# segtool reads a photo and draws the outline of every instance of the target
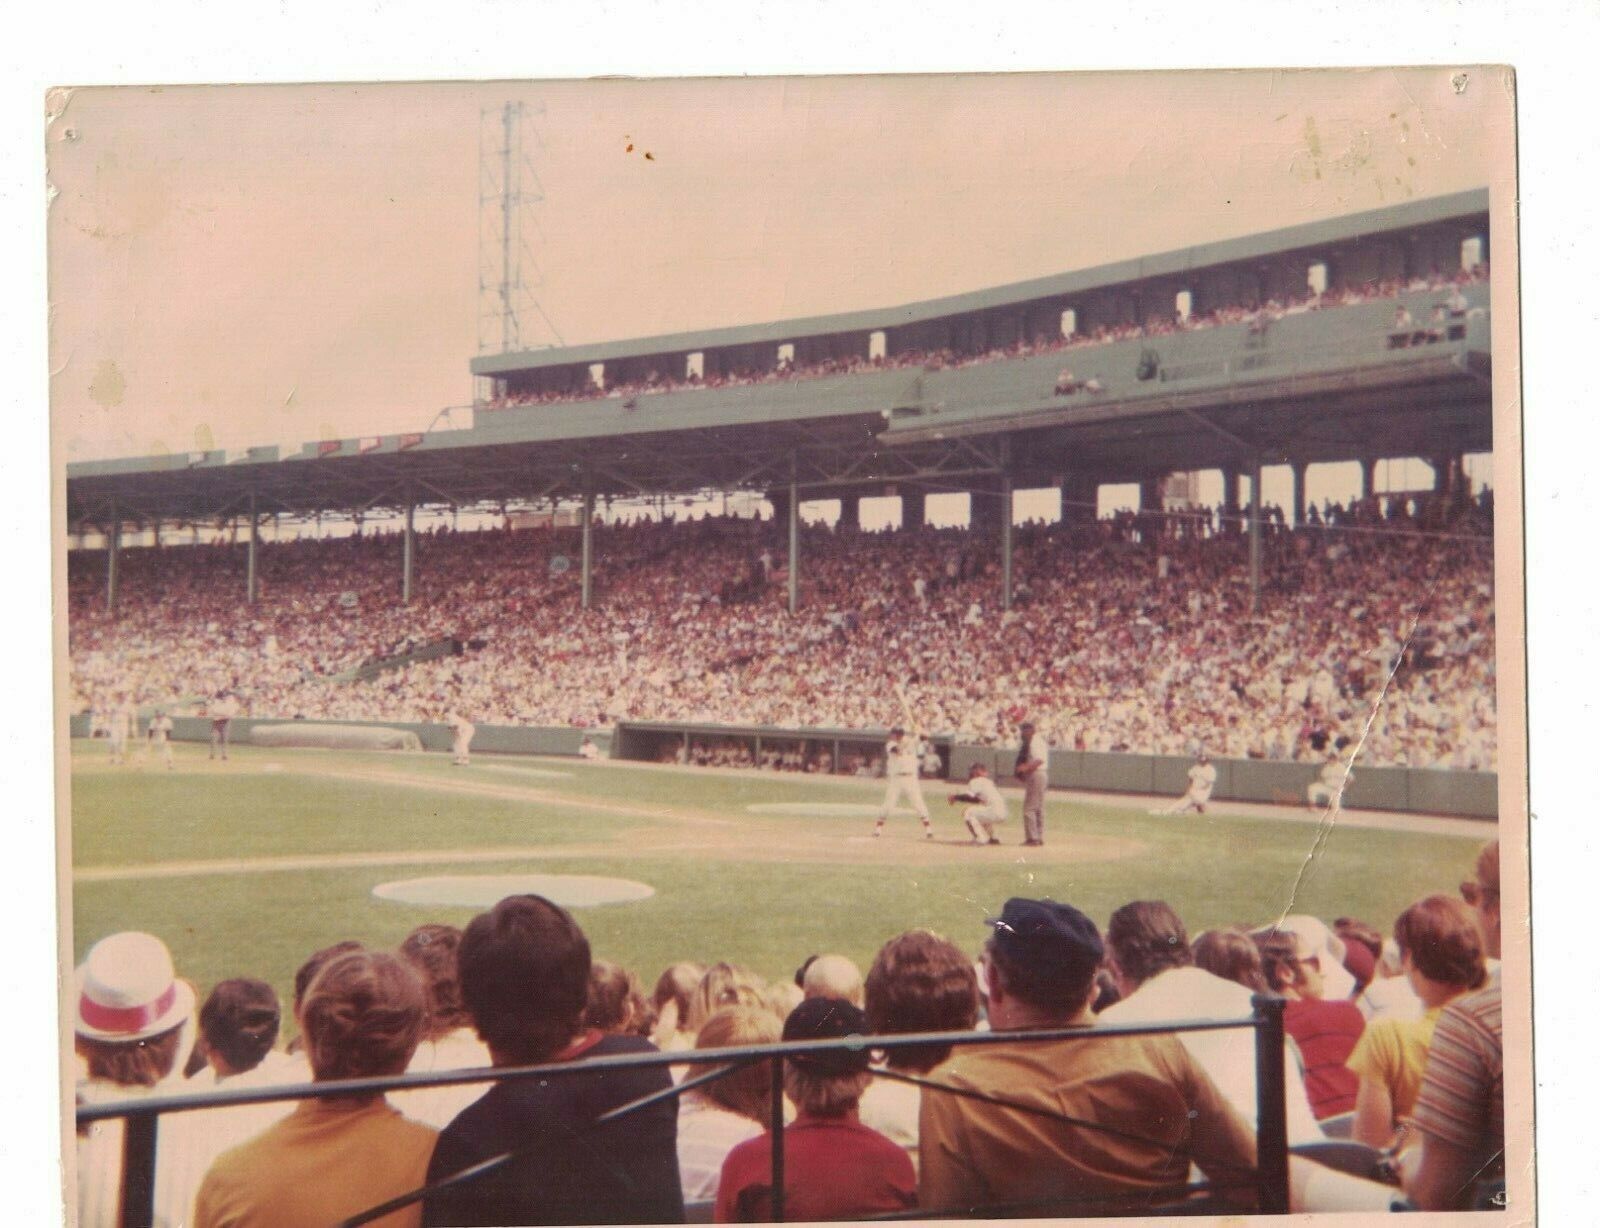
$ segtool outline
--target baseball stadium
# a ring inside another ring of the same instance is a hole
[[[1476,189],[881,309],[586,344],[495,348],[469,359],[477,399],[423,431],[69,463],[65,477],[71,908],[80,1058],[78,1196],[84,1224],[351,1222],[397,1198],[390,1223],[629,1222],[1468,1207],[1495,1197],[1500,1124],[1463,1127],[1467,1058],[1499,1035],[1498,766],[1489,192]],[[586,943],[581,1045],[526,1046],[487,968],[530,933],[537,975],[555,975],[575,932]],[[480,1109],[500,1094],[555,1121],[525,1076],[486,1087],[494,1069],[614,1070],[620,1099],[561,1143],[500,1145]],[[316,1140],[279,1136],[352,1078],[391,1089],[343,1201],[294,1174]],[[1067,1088],[1002,1054],[1007,1032],[1034,1032]],[[757,1071],[741,1101],[684,1060],[695,1047],[720,1049],[726,1083]],[[1201,1018],[1259,1029],[1251,1036],[1162,1029]],[[476,1183],[459,1173],[508,1149],[512,1158]],[[934,1055],[891,1037],[952,1033]]]

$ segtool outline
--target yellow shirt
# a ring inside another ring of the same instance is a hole
[[[295,1111],[251,1141],[224,1153],[207,1172],[196,1201],[195,1228],[324,1228],[424,1184],[437,1135],[433,1129],[407,1119],[381,1097],[367,1102],[303,1101]],[[421,1222],[421,1202],[376,1221],[385,1228],[417,1228]]]
[[[1418,1019],[1385,1018],[1370,1021],[1346,1062],[1347,1068],[1363,1079],[1370,1079],[1386,1087],[1391,1098],[1394,1118],[1397,1123],[1410,1117],[1417,1099],[1434,1029],[1443,1005],[1428,1010]]]

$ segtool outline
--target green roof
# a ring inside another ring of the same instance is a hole
[[[1375,209],[952,296],[886,308],[574,346],[481,356],[471,361],[472,374],[488,376],[535,369],[602,362],[637,356],[690,352],[759,343],[781,343],[807,337],[885,329],[993,308],[1086,292],[1100,288],[1336,244],[1369,235],[1487,214],[1490,199],[1487,187]]]

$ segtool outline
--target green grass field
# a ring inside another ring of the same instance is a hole
[[[208,763],[204,747],[179,746],[176,772],[152,762],[112,768],[104,744],[78,742],[72,759],[73,945],[79,959],[96,939],[120,929],[147,929],[169,943],[181,973],[202,989],[227,976],[262,976],[288,995],[294,969],[312,950],[345,937],[391,946],[425,920],[465,924],[475,908],[408,905],[373,897],[379,883],[434,874],[552,873],[614,876],[647,882],[655,893],[643,901],[576,909],[596,954],[632,967],[648,983],[674,959],[729,960],[786,979],[806,955],[832,949],[867,965],[883,940],[912,926],[929,926],[976,952],[986,932],[981,922],[1013,894],[1072,901],[1099,921],[1131,898],[1165,898],[1196,933],[1216,924],[1261,922],[1286,910],[1361,917],[1386,930],[1407,903],[1432,891],[1450,892],[1470,871],[1477,846],[1493,829],[1381,830],[1337,822],[1312,856],[1319,827],[1266,813],[1154,818],[1139,807],[1051,796],[1045,849],[1020,849],[1020,801],[1014,796],[1003,848],[964,848],[958,808],[945,805],[943,782],[924,782],[940,839],[926,843],[910,813],[895,816],[882,840],[870,840],[871,817],[827,812],[843,804],[874,806],[882,795],[878,783],[572,761],[475,760],[470,768],[452,768],[446,756],[236,748],[229,763]],[[749,805],[823,805],[817,813],[751,814]]]

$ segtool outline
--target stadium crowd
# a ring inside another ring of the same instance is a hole
[[[608,398],[631,398],[644,394],[705,388],[726,388],[892,369],[948,370],[1007,359],[1023,358],[1144,337],[1160,337],[1244,322],[1255,332],[1266,331],[1274,320],[1320,309],[1355,305],[1412,292],[1456,293],[1436,304],[1439,314],[1457,313],[1460,287],[1487,280],[1488,266],[1481,264],[1448,276],[1440,272],[1408,279],[1384,279],[1267,300],[1256,304],[1226,304],[1208,311],[1150,316],[1143,321],[1099,326],[1070,334],[1018,339],[1010,343],[973,350],[908,347],[872,357],[863,354],[833,355],[804,363],[782,358],[770,368],[744,365],[721,371],[675,375],[655,368],[641,378],[602,383],[592,372],[574,387],[540,389],[516,389],[490,399],[481,407],[490,410]]]
[[[788,984],[724,962],[672,964],[648,992],[628,969],[595,957],[572,915],[539,896],[510,896],[460,929],[426,924],[390,952],[347,939],[312,954],[297,973],[289,1013],[265,981],[230,977],[199,999],[157,936],[126,931],[100,940],[77,971],[78,1103],[88,1105],[201,1089],[254,1088],[413,1073],[574,1063],[572,1074],[171,1113],[160,1130],[154,1191],[157,1224],[205,1227],[329,1224],[429,1184],[430,1191],[385,1224],[679,1223],[688,1207],[721,1223],[772,1219],[771,1161],[775,1108],[784,1116],[784,1202],[788,1219],[824,1221],[898,1212],[1012,1214],[1074,1197],[1127,1210],[1172,1205],[1195,1167],[1217,1186],[1218,1208],[1249,1209],[1256,1159],[1255,1035],[1248,1030],[1092,1036],[1098,1027],[1249,1016],[1254,993],[1285,999],[1287,1136],[1292,1207],[1301,1210],[1390,1210],[1401,1196],[1424,1209],[1477,1206],[1503,1188],[1504,1107],[1499,972],[1499,846],[1489,843],[1459,893],[1420,897],[1394,920],[1389,938],[1359,920],[1290,916],[1264,927],[1209,930],[1191,941],[1181,917],[1162,900],[1134,900],[1112,912],[1103,928],[1073,905],[1040,898],[1007,900],[979,951],[921,929],[885,941],[865,975],[842,954],[809,957]],[[850,1045],[786,1058],[780,1107],[764,1062],[715,1078],[717,1049],[753,1044],[974,1031],[1070,1030],[1085,1037],[950,1044]],[[77,1137],[79,1222],[92,1228],[117,1222],[123,1156],[120,1119],[82,1124]],[[1315,1149],[1333,1138],[1365,1145],[1360,1164],[1324,1168]],[[683,1064],[582,1069],[587,1061],[663,1052],[681,1055]],[[509,1151],[507,1164],[454,1185],[433,1184]]]
[[[998,547],[970,530],[865,531],[810,526],[801,534],[801,610],[787,614],[784,528],[770,520],[724,518],[602,526],[595,530],[594,608],[580,609],[574,529],[419,534],[416,599],[402,605],[396,535],[264,544],[257,604],[245,603],[243,545],[124,550],[116,615],[105,611],[102,553],[76,552],[69,559],[72,711],[106,713],[128,703],[174,711],[232,691],[256,717],[434,722],[454,710],[478,724],[604,726],[627,720],[872,730],[900,722],[892,684],[901,682],[925,731],[984,745],[1011,744],[1026,713],[1055,748],[1316,761],[1338,740],[1361,741],[1366,764],[1492,769],[1495,761],[1495,653],[1490,496],[1474,500],[1395,496],[1314,509],[1305,527],[1290,530],[1279,508],[1267,508],[1261,602],[1251,613],[1247,539],[1223,511],[1123,514],[1107,521],[1022,526],[1015,534],[1013,608],[1001,610]],[[354,679],[351,672],[375,659],[438,639],[455,639],[466,651]],[[696,761],[721,762],[739,749],[709,747]]]

